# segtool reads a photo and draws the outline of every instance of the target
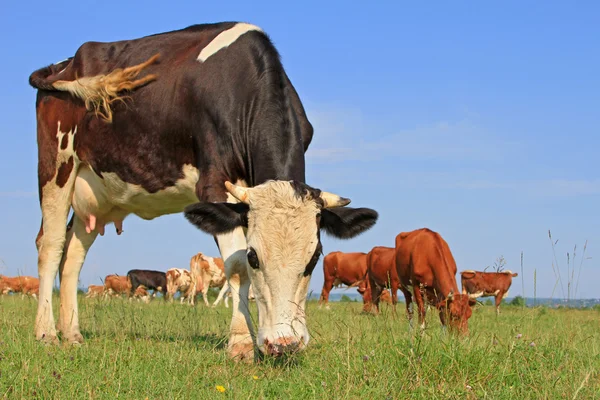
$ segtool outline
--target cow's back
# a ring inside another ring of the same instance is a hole
[[[368,253],[367,262],[368,272],[372,279],[380,284],[384,284],[390,280],[392,276],[396,276],[397,274],[395,260],[395,248],[380,246],[376,246]]]
[[[327,267],[328,273],[336,279],[347,285],[351,285],[365,278],[367,270],[367,254],[360,252],[345,253],[336,251],[328,261],[329,265]]]

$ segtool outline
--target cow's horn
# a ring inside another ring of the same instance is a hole
[[[238,200],[246,204],[249,204],[249,189],[247,188],[236,185],[226,180],[225,185],[225,186],[228,192]]]
[[[341,197],[332,193],[322,191],[320,195],[320,197],[324,202],[325,203],[324,208],[328,208],[345,206],[349,204],[350,204],[351,200],[350,199]]]
[[[447,297],[448,302],[449,301],[452,301],[453,299],[453,295],[454,295],[453,291],[450,291],[450,292]]]

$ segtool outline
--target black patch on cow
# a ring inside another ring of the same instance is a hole
[[[199,229],[212,235],[217,235],[230,232],[237,227],[248,227],[248,222],[247,217],[249,206],[243,203],[196,203],[185,208],[184,212],[185,218]]]
[[[378,218],[378,213],[374,210],[366,208],[334,207],[336,208],[323,209],[321,217],[321,228],[328,234],[343,239],[350,239],[367,230],[374,226]]]
[[[318,243],[314,253],[310,260],[307,264],[305,270],[303,274],[304,277],[309,276],[311,275],[321,255],[323,254],[322,245],[320,238],[320,231],[317,231],[317,237]]]
[[[57,172],[56,181],[57,186],[61,188],[66,184],[71,173],[72,172],[74,163],[73,156],[70,156],[68,161],[62,163],[59,168]]]
[[[320,198],[321,190],[312,187],[302,182],[294,181],[289,182],[292,188],[297,196],[304,200],[308,197],[314,200],[318,205],[321,209],[324,205],[324,201]]]

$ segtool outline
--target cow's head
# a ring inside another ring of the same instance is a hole
[[[448,296],[438,304],[438,309],[440,313],[440,318],[443,324],[447,325],[451,331],[457,332],[463,334],[468,334],[468,319],[471,317],[472,313],[471,307],[476,304],[476,300],[471,298],[465,294],[455,294],[451,291]]]
[[[305,303],[311,275],[321,253],[320,230],[339,238],[348,239],[360,234],[374,225],[378,216],[376,211],[366,208],[355,209],[346,207],[351,201],[337,195],[321,191],[294,181],[269,181],[250,189],[226,183],[227,191],[240,202],[239,204],[221,203],[198,203],[185,209],[186,218],[200,229],[213,235],[225,234],[240,226],[247,228],[246,236],[247,244],[246,264],[259,312],[259,325],[257,343],[261,351],[274,355],[301,349],[308,343],[309,337],[305,322]]]
[[[178,287],[178,281],[181,274],[180,273],[177,269],[171,269],[166,272],[166,284],[167,288],[166,297],[167,297],[172,300],[173,297],[177,291]]]

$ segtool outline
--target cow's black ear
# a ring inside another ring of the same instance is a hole
[[[247,214],[250,207],[243,203],[196,203],[185,208],[184,213],[186,219],[199,229],[213,236],[230,232],[237,227],[247,227]]]
[[[323,209],[321,215],[321,228],[328,234],[341,239],[347,239],[352,238],[371,228],[376,222],[378,218],[378,213],[374,210],[367,208],[336,207],[336,208]]]

